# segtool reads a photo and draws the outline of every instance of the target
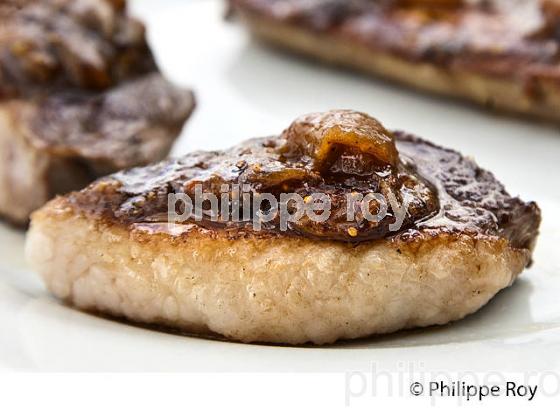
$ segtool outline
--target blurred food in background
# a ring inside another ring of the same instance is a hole
[[[162,77],[145,38],[143,23],[127,16],[125,0],[11,0],[0,3],[0,160],[0,215],[17,224],[27,224],[30,213],[55,195],[81,188],[98,177],[121,169],[144,164],[165,158],[195,105],[191,91],[177,87]]]
[[[329,63],[355,69],[427,91],[469,100],[490,108],[560,122],[560,2],[556,0],[312,0],[229,0],[230,12],[244,23],[256,37],[276,46]]]

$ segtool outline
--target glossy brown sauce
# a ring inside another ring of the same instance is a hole
[[[529,247],[536,235],[540,219],[538,206],[510,196],[493,176],[456,152],[442,148],[401,132],[391,133],[372,117],[352,111],[333,111],[300,117],[279,137],[253,139],[225,151],[197,152],[152,166],[125,171],[103,179],[84,190],[69,196],[69,203],[78,210],[104,218],[110,222],[160,231],[163,224],[168,222],[168,193],[183,193],[194,197],[194,186],[201,185],[204,191],[219,195],[222,184],[247,184],[250,195],[271,194],[277,197],[282,193],[295,192],[305,198],[315,193],[325,193],[331,201],[331,214],[327,221],[318,224],[306,216],[289,224],[286,231],[281,230],[277,219],[264,223],[260,232],[254,231],[252,218],[238,221],[212,221],[208,216],[199,222],[188,221],[183,225],[186,233],[195,225],[212,232],[222,231],[234,238],[241,236],[293,235],[317,239],[358,242],[390,237],[410,239],[421,233],[436,235],[443,232],[501,236],[511,240],[516,247]],[[348,195],[373,193],[394,196],[399,204],[408,203],[408,211],[397,231],[390,228],[397,218],[390,208],[382,221],[371,221],[359,217],[361,210],[356,210],[357,218],[347,221]],[[176,226],[174,232],[183,232]]]

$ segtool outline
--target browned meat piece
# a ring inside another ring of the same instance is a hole
[[[355,69],[430,92],[457,97],[501,110],[547,120],[560,121],[560,4],[557,0],[468,1],[454,0],[385,0],[381,1],[361,0],[229,0],[233,14],[238,16],[258,38],[277,46],[333,64]]]
[[[146,42],[144,27],[140,22],[126,15],[123,2],[113,2],[106,0],[45,0],[40,2],[32,0],[4,0],[0,7],[0,97],[33,93],[37,91],[44,92],[46,88],[52,89],[71,87],[98,90],[102,90],[129,78],[149,73],[158,69]]]
[[[421,326],[447,323],[476,311],[502,289],[512,284],[518,275],[530,262],[540,223],[540,211],[536,204],[510,196],[494,176],[454,151],[440,147],[405,133],[387,131],[379,122],[365,114],[352,111],[336,111],[299,117],[280,137],[254,139],[225,151],[198,152],[143,168],[136,168],[103,178],[83,190],[54,200],[34,214],[27,244],[27,256],[54,294],[82,309],[103,312],[141,322],[169,326],[189,332],[216,333],[236,340],[288,343],[325,343]],[[283,226],[281,218],[263,218],[273,209],[269,202],[251,201],[268,195],[280,202],[284,194],[299,194],[305,204],[319,192],[329,199],[330,215],[320,223],[305,214]],[[228,205],[217,213],[202,205],[200,217],[177,222],[172,212],[185,210],[169,200],[182,194],[196,203],[197,192],[239,200],[239,219]],[[367,209],[372,214],[380,210],[377,203],[347,205],[356,195],[380,194],[389,199],[391,207],[381,221],[365,218]],[[241,187],[249,202],[223,187]],[[349,208],[356,214],[348,220]]]
[[[100,0],[47,0],[40,2],[21,0],[12,0],[0,3],[0,158],[2,162],[0,169],[0,215],[17,224],[26,224],[30,213],[55,195],[81,188],[98,177],[121,169],[145,164],[165,157],[194,107],[192,92],[172,85],[161,76],[146,42],[142,24],[126,15],[124,2]]]

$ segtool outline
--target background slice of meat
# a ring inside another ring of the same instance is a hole
[[[436,0],[381,1],[355,0],[317,0],[306,2],[294,0],[230,0],[231,14],[239,17],[255,37],[273,46],[332,65],[347,68],[434,94],[461,99],[477,104],[485,109],[491,109],[515,115],[558,123],[560,119],[560,30],[558,0],[460,2],[440,0],[451,7],[435,7]]]
[[[101,90],[115,85],[124,80],[143,75],[158,69],[145,38],[145,29],[142,23],[128,16],[124,7],[106,0],[45,0],[40,2],[25,0],[11,0],[0,3],[0,97],[31,94],[37,92],[44,92],[46,88],[66,88],[70,87],[95,90]]]
[[[175,87],[156,73],[124,84],[102,94],[66,93],[32,99],[13,99],[0,104],[0,214],[17,224],[26,224],[30,213],[55,195],[82,188],[98,177],[125,168],[142,165],[165,158],[195,104],[192,92]]]
[[[124,1],[89,0],[47,0],[40,2],[24,0],[10,0],[0,4],[0,191],[0,215],[17,224],[27,224],[30,213],[55,195],[82,188],[98,177],[118,170],[159,160],[166,156],[194,107],[193,93],[167,82],[161,75],[146,41],[144,25],[127,15]]]

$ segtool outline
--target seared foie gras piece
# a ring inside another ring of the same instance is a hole
[[[143,25],[125,14],[124,2],[80,0],[48,0],[40,2],[13,0],[0,4],[0,158],[2,162],[0,169],[0,215],[17,224],[26,224],[31,213],[55,195],[82,188],[100,176],[163,159],[167,154],[195,105],[192,92],[171,84],[161,76],[146,42]]]
[[[539,207],[509,195],[493,175],[458,153],[406,133],[387,131],[379,122],[365,114],[352,111],[335,111],[298,117],[280,136],[254,139],[224,151],[196,152],[151,166],[128,170],[100,179],[83,190],[55,199],[34,214],[26,246],[27,257],[54,295],[83,310],[101,312],[137,322],[166,326],[190,333],[215,334],[243,342],[306,343],[320,344],[454,321],[478,310],[503,288],[510,286],[531,260],[540,221]],[[232,218],[234,201],[214,212],[209,197],[199,204],[201,213],[179,221],[175,216],[186,209],[169,198],[190,198],[195,205],[200,193],[239,200],[239,219]],[[283,213],[272,213],[272,202],[282,203],[282,195],[298,195],[303,205],[316,205],[317,193],[328,206],[314,213],[298,214],[298,208],[291,202],[289,222],[282,224]],[[374,193],[379,201],[353,201]],[[319,222],[313,217],[329,209],[328,217]],[[383,197],[388,198],[385,214],[380,212]],[[253,201],[267,195],[268,201]],[[229,191],[223,187],[243,187]]]
[[[502,111],[556,122],[560,122],[560,3],[556,0],[481,1],[451,0],[314,0],[310,1],[288,0],[229,0],[232,15],[237,15],[256,37],[276,46],[332,64],[353,69],[429,92],[456,97]]]

